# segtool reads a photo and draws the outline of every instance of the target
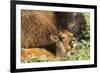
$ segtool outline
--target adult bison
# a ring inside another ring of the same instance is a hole
[[[66,12],[58,12],[46,11],[42,11],[26,10],[22,10],[21,13],[21,47],[24,48],[34,48],[38,47],[47,48],[48,51],[53,50],[52,52],[54,51],[53,49],[57,50],[56,51],[56,55],[60,54],[58,55],[62,56],[63,55],[64,57],[64,52],[62,48],[59,45],[54,48],[54,47],[49,45],[53,44],[54,45],[55,43],[53,39],[52,41],[51,35],[53,35],[57,34],[57,37],[59,33],[59,41],[64,44],[63,45],[64,49],[66,49],[66,51],[70,48],[71,44],[71,40],[68,40],[71,38],[72,39],[73,36],[68,37],[69,33],[68,34],[67,30],[71,32],[75,35],[85,28],[81,26],[84,26],[82,25],[86,26],[85,25],[85,19],[82,13],[78,13]],[[66,37],[60,37],[62,32],[62,30],[64,30],[63,33],[66,33]],[[82,20],[80,21],[79,19],[81,18]],[[59,48],[58,47],[60,47],[60,51]],[[57,51],[58,49],[59,51]]]

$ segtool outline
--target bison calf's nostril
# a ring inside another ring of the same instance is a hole
[[[76,41],[76,40],[75,36],[72,41]]]

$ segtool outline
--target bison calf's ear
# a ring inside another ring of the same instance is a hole
[[[61,41],[66,38],[65,37],[63,34],[59,34],[59,40]]]

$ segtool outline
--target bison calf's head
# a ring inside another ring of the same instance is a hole
[[[62,57],[66,56],[67,52],[72,49],[73,45],[73,34],[65,30],[63,30],[59,31],[57,34],[53,35],[50,35],[50,39],[55,43],[56,51],[56,56],[61,57]]]

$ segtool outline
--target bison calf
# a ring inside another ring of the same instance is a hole
[[[33,54],[38,57],[44,56],[44,55],[49,58],[59,57],[63,57],[67,55],[68,51],[71,50],[73,43],[72,45],[73,39],[73,34],[65,30],[61,30],[63,31],[60,31],[56,34],[52,34],[51,33],[50,38],[53,43],[53,44],[46,45],[42,46],[38,46],[37,48],[22,48],[22,56],[23,58],[27,58],[29,56],[27,55],[32,55]]]

